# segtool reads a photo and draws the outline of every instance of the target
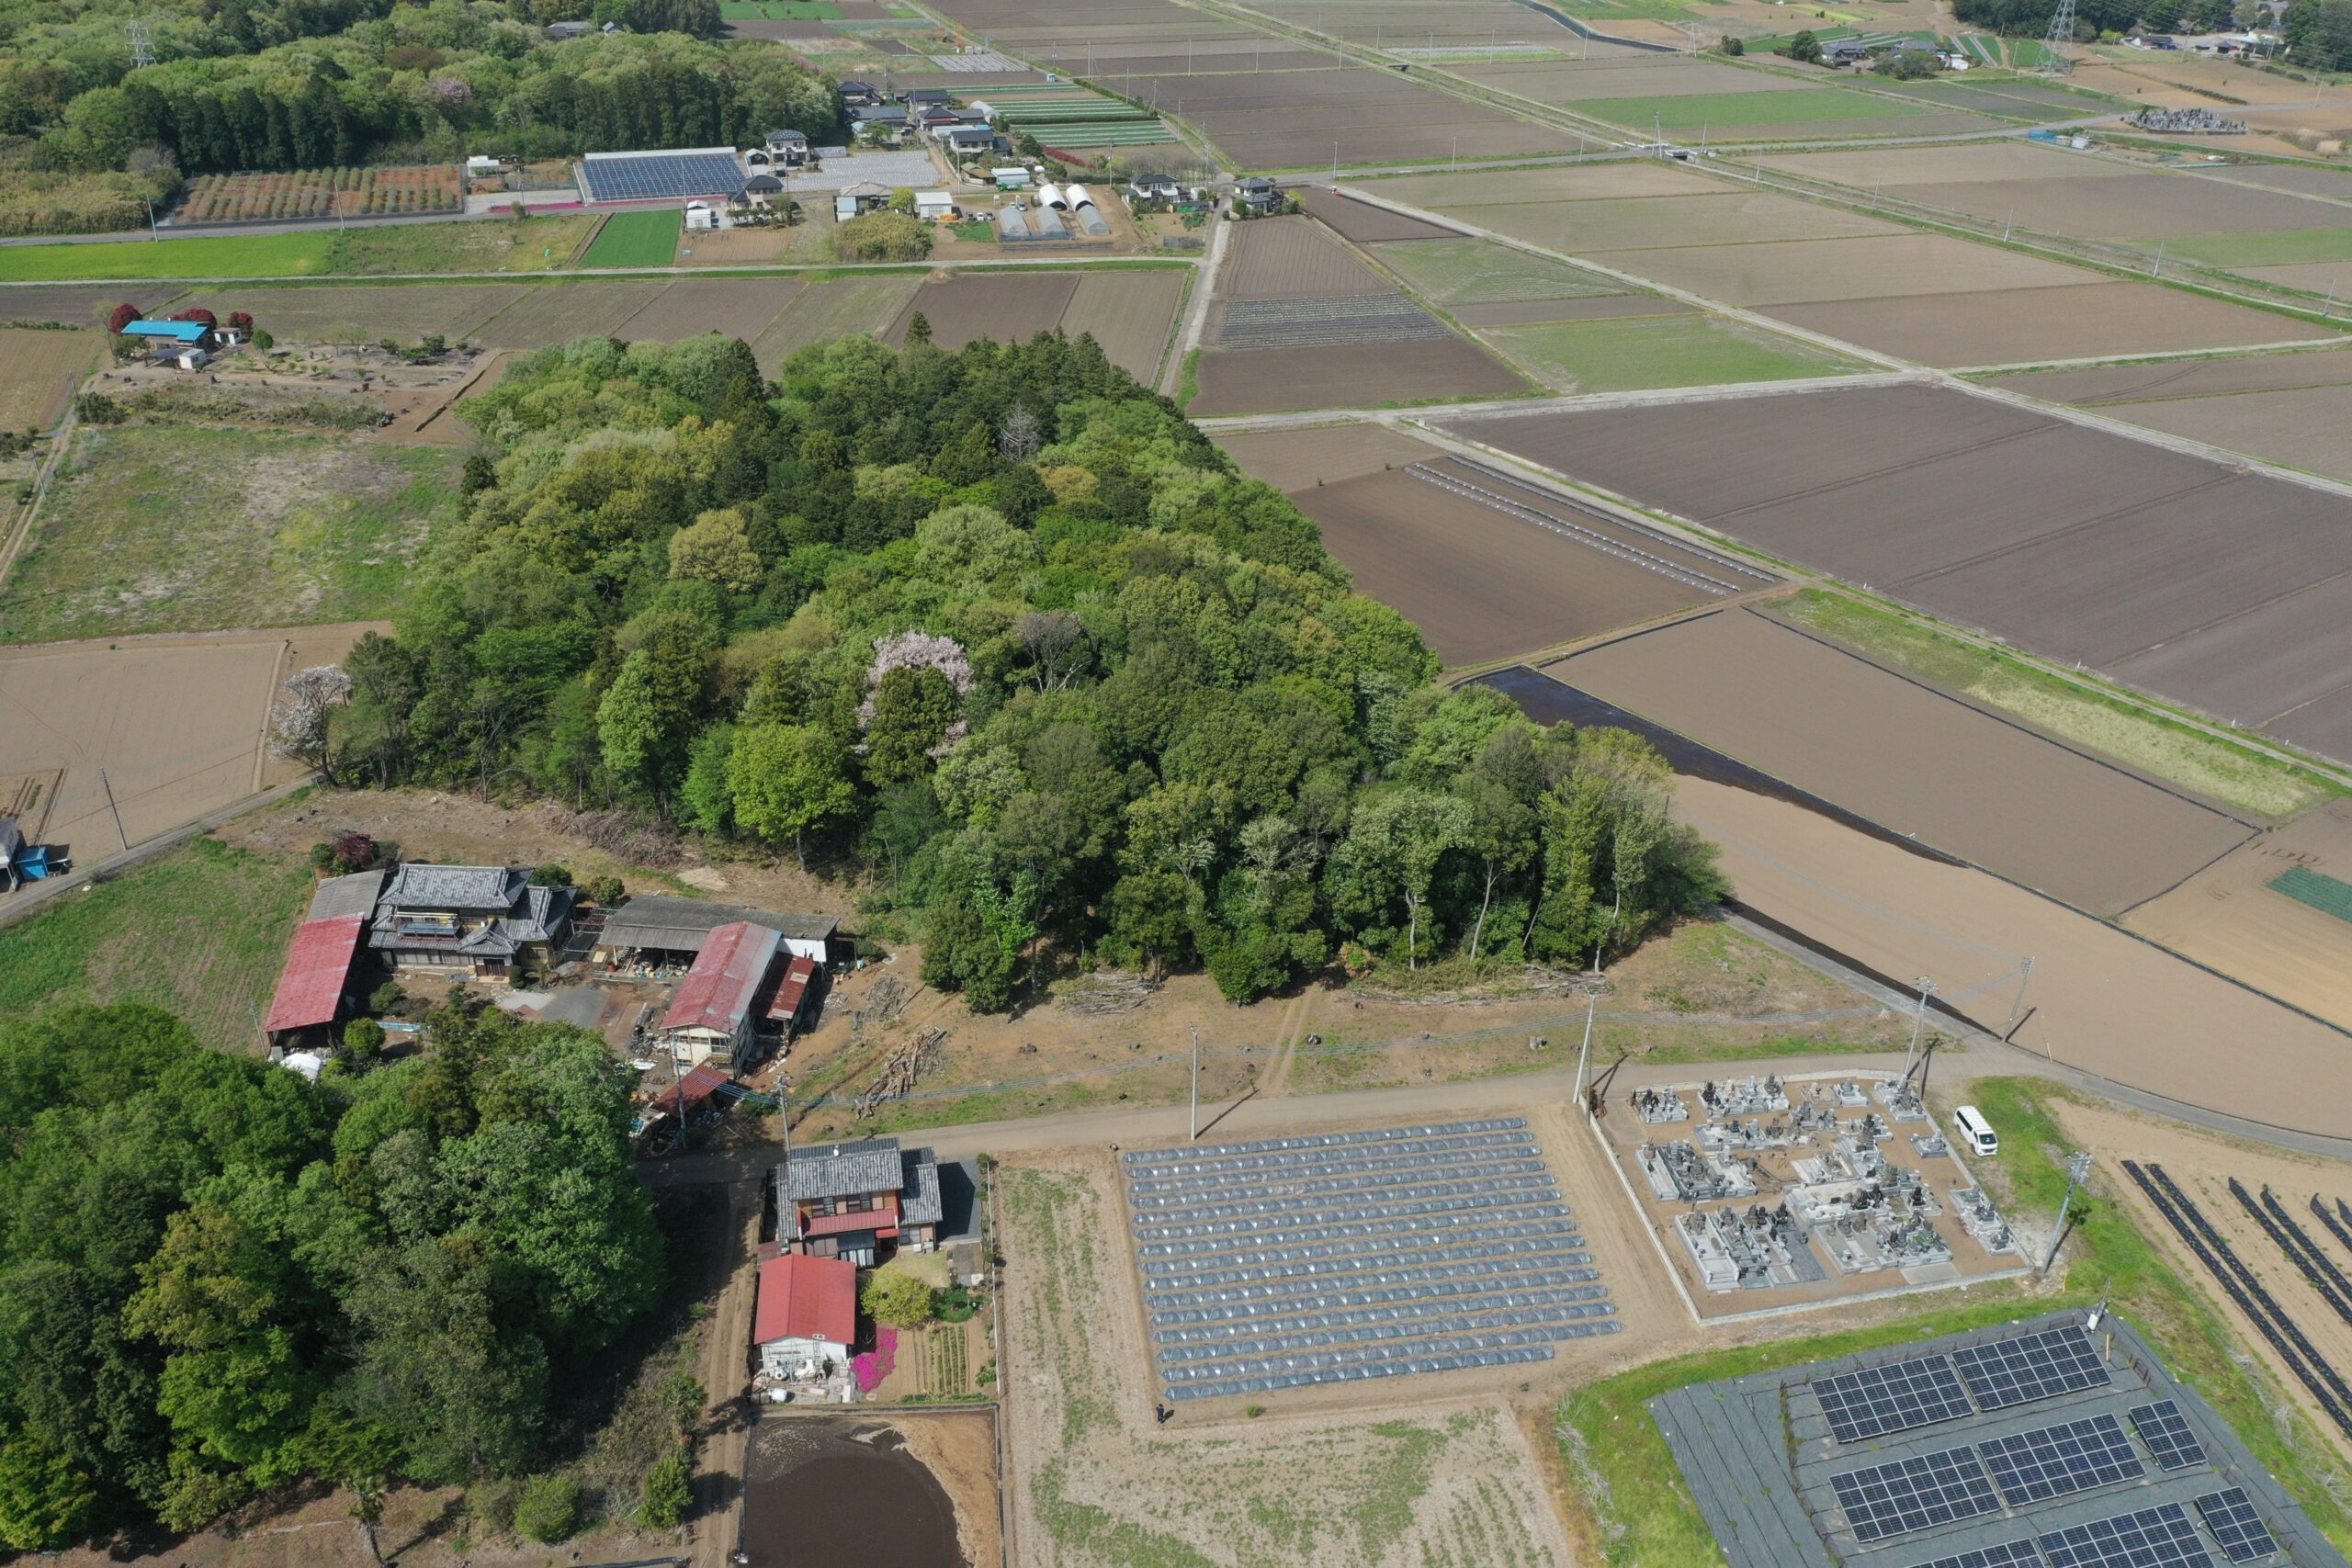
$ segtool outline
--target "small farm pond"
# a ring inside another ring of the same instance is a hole
[[[893,1568],[972,1568],[959,1544],[953,1502],[938,1477],[909,1450],[903,1438],[888,1425],[869,1420],[795,1416],[763,1418],[752,1434],[747,1468],[741,1548],[752,1568],[837,1568],[849,1563],[891,1564]]]

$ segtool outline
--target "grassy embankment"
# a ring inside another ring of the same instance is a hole
[[[2131,702],[2075,683],[2009,655],[1944,635],[1899,614],[1837,591],[1811,588],[1775,606],[1787,618],[1912,675],[1950,688],[2150,773],[2243,810],[2279,819],[2346,791],[2323,775],[2289,761],[2277,759]]]
[[[2352,1517],[2340,1499],[2352,1495],[2352,1472],[2292,1405],[2270,1374],[2251,1359],[2233,1324],[2157,1252],[2120,1203],[2100,1194],[2107,1183],[2126,1179],[2113,1171],[2099,1174],[2075,1204],[2064,1289],[2055,1296],[2029,1300],[2013,1287],[1996,1287],[1986,1298],[1836,1335],[1767,1344],[1662,1361],[1576,1391],[1557,1409],[1557,1430],[1571,1469],[1583,1477],[1589,1538],[1601,1540],[1611,1568],[1713,1568],[1724,1561],[1645,1402],[1665,1390],[2002,1323],[2019,1315],[2107,1299],[2158,1350],[2175,1375],[2198,1390],[2338,1547],[2352,1547]],[[1980,1175],[2010,1213],[2047,1220],[2056,1213],[2066,1183],[2063,1160],[2071,1145],[2049,1112],[2047,1100],[2066,1091],[2030,1079],[1990,1079],[1973,1085],[1972,1097],[2001,1132],[2002,1154],[1976,1164]]]

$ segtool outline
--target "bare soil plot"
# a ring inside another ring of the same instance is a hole
[[[2310,196],[2352,198],[2352,170],[2299,164],[2246,163],[2207,173],[2204,176]]]
[[[1763,306],[2094,285],[2106,280],[2098,274],[1939,234],[1892,232],[1883,235],[1818,241],[1790,241],[1625,252],[1611,254],[1610,265],[1632,274],[1741,306]]]
[[[82,287],[33,285],[0,288],[0,322],[54,322],[76,327],[96,324],[119,303],[130,303],[144,312],[185,291],[180,285],[133,284]]]
[[[1865,188],[1883,185],[1891,188],[1951,181],[2010,181],[2128,176],[2135,172],[2130,167],[2020,140],[1940,145],[1769,154],[1755,160],[1761,164],[1796,175]]]
[[[1289,349],[1216,350],[1203,354],[1196,369],[1199,392],[1185,411],[1195,418],[1322,408],[1365,408],[1436,400],[1510,396],[1528,390],[1526,384],[1496,359],[1464,339],[1447,338],[1388,344],[1366,344]]]
[[[82,380],[103,363],[103,335],[97,329],[71,331],[28,328],[0,328],[0,431],[13,433],[34,428],[48,429],[61,415]]]
[[[2221,394],[2352,385],[2352,348],[2275,353],[2166,362],[2017,373],[1986,378],[1985,385],[2061,402],[2109,409],[2136,402],[2202,398]]]
[[[2352,1039],[2120,930],[1968,866],[1949,864],[1869,836],[1800,806],[1697,778],[1678,783],[1677,813],[1721,846],[1723,866],[1742,902],[1883,975],[1934,976],[1940,999],[1996,1032],[2007,1023],[2023,958],[2037,958],[2015,1043],[2058,1063],[2227,1114],[2335,1137],[2352,1135],[2352,1098],[2312,1094],[2311,1086],[2337,1080]],[[2217,1042],[2227,1042],[2227,1070],[2217,1070]]]
[[[2322,805],[2294,821],[2259,836],[2168,894],[2132,910],[2124,921],[2130,928],[2345,1028],[2352,1029],[2352,924],[2271,889],[2268,883],[2293,866],[2352,882],[2352,801],[2339,798]]]
[[[646,340],[667,343],[713,331],[748,342],[754,339],[789,305],[804,285],[789,278],[710,278],[683,280],[673,284],[616,329],[615,335],[628,341]]]
[[[1576,299],[1526,300],[1458,306],[1451,310],[1455,320],[1465,328],[1476,329],[1644,316],[1661,316],[1696,312],[1697,308],[1680,300],[1645,294],[1620,294]]]
[[[2253,836],[2248,824],[1752,612],[1731,609],[1610,642],[1544,668],[1547,673],[1910,837],[2097,914],[2111,915],[2168,889]]]
[[[1772,317],[1899,357],[1942,367],[1999,365],[2128,354],[2218,348],[2312,340],[2324,330],[2285,316],[2137,282],[2088,281],[2079,286],[2021,288],[2009,291],[1770,306]]]
[[[1233,433],[1220,436],[1217,443],[1251,476],[1287,492],[1307,490],[1442,456],[1443,450],[1381,423],[1353,423],[1340,425]]]
[[[2341,227],[2352,217],[2351,208],[2188,175],[2146,172],[2086,175],[2072,179],[1984,180],[1906,185],[1901,191],[1905,198],[1997,221],[2013,218],[2023,227],[2083,238],[2143,239],[2196,234],[2241,233]]]
[[[1059,323],[1063,332],[1072,337],[1091,333],[1110,359],[1141,382],[1149,384],[1168,346],[1173,320],[1185,293],[1188,274],[1171,269],[1082,273]]]
[[[1295,192],[1308,214],[1326,224],[1345,239],[1357,243],[1453,237],[1457,231],[1345,196],[1327,186],[1307,185]]]
[[[913,313],[922,312],[932,330],[934,343],[943,349],[956,350],[984,335],[1001,342],[1025,342],[1040,331],[1050,331],[1058,323],[1077,287],[1078,276],[1068,272],[1043,273],[963,273],[932,276],[917,289],[884,337],[893,344],[903,344]]]
[[[1273,218],[1245,222],[1230,238],[1216,282],[1217,294],[1227,299],[1253,299],[1390,292],[1394,287],[1321,229],[1303,218]]]
[[[1492,205],[1715,194],[1724,187],[1676,163],[1644,160],[1584,165],[1566,165],[1494,172],[1395,176],[1366,182],[1367,190],[1408,205],[1442,211]]]
[[[1314,126],[1253,113],[1228,111],[1203,127],[1239,167],[1306,171],[1370,164],[1431,162],[1441,159],[1482,160],[1550,153],[1559,150],[1558,131],[1499,118],[1440,121],[1415,125],[1342,118]]]
[[[2324,261],[2262,266],[2233,266],[2228,269],[2251,278],[2323,295],[2343,296],[2347,286],[2352,286],[2352,262]]]
[[[1322,526],[1325,545],[1354,574],[1358,590],[1396,607],[1420,626],[1448,667],[1479,664],[1550,647],[1705,602],[1709,595],[1676,580],[1585,547],[1494,508],[1418,479],[1399,468],[1295,492],[1293,500]]]
[[[1580,254],[1692,246],[1730,246],[1778,241],[1819,241],[1900,234],[1897,227],[1862,215],[1769,193],[1729,191],[1698,196],[1479,207],[1473,217],[1480,226],[1553,249]]]
[[[671,286],[663,281],[649,279],[541,286],[534,288],[469,333],[472,337],[492,346],[521,349],[537,348],[586,335],[609,335]]]
[[[492,317],[535,290],[536,285],[457,284],[420,286],[366,285],[257,286],[196,291],[185,303],[211,309],[220,316],[240,309],[254,315],[256,326],[283,340],[370,344],[388,336],[405,341],[437,333],[455,342],[472,334]]]
[[[90,864],[123,848],[105,793],[109,785],[128,839],[133,845],[300,772],[298,766],[270,760],[263,743],[265,721],[279,679],[298,667],[338,661],[368,626],[342,624],[277,632],[119,639],[116,643],[64,643],[0,650],[0,716],[5,716],[11,768],[62,771],[43,831],[48,841],[68,845],[76,860]]]
[[[837,277],[808,286],[752,344],[763,372],[772,375],[798,348],[825,338],[852,333],[880,335],[895,321],[906,303],[923,284],[922,274],[888,273]]]
[[[2145,690],[2339,757],[2352,752],[2352,694],[2340,649],[2341,627],[2352,602],[2352,545],[2336,496],[1940,389],[1905,387],[1453,423],[1452,428],[1598,486],[1706,525],[2045,655],[2105,670]]]
[[[2138,425],[2186,436],[2283,466],[2352,481],[2352,448],[2346,448],[2346,432],[2352,429],[2352,385],[2340,384],[2293,389],[2127,403],[2104,407],[2101,412]]]

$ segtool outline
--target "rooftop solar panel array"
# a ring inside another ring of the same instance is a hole
[[[2211,1560],[2180,1503],[2167,1504],[2100,1519],[2040,1536],[2040,1545],[2052,1568],[2211,1568]]]
[[[596,203],[731,196],[743,190],[746,175],[732,152],[703,151],[586,157],[579,165],[589,200]]]
[[[1980,1410],[1996,1410],[2109,1383],[2109,1376],[2089,1337],[2079,1326],[2069,1326],[1999,1339],[1957,1350],[1951,1358]]]
[[[1150,1337],[1166,1397],[1180,1402],[1391,1376],[1548,1360],[1557,1341],[1618,1331],[1613,1307],[1533,1136],[1521,1118],[1501,1118],[1126,1154],[1123,1160]]]
[[[2146,1472],[2116,1416],[2102,1415],[1984,1440],[1978,1450],[2006,1501],[2013,1507],[2143,1476]]]
[[[1811,1385],[1838,1441],[1849,1443],[1958,1417],[1971,1413],[1951,1358],[1938,1354],[1816,1379]]]
[[[1972,1449],[1958,1447],[1831,1476],[1831,1483],[1856,1539],[1866,1543],[1948,1524],[1998,1510],[2001,1505],[1989,1477]]]
[[[1916,1568],[2041,1568],[2041,1559],[2038,1549],[2030,1538],[1990,1544],[1917,1564]]]
[[[2233,1563],[2247,1562],[2275,1554],[2278,1548],[2276,1540],[2256,1512],[2245,1488],[2234,1486],[2196,1497],[2196,1504],[2207,1526],[2220,1544],[2225,1556]]]
[[[2141,1440],[2145,1444],[2160,1470],[2169,1472],[2205,1462],[2205,1450],[2189,1428],[2176,1401],[2168,1400],[2135,1406],[2128,1412]]]

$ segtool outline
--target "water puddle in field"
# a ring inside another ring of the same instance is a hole
[[[953,1503],[938,1479],[907,1450],[898,1431],[860,1418],[771,1415],[755,1427],[750,1444],[741,1547],[751,1568],[841,1568],[854,1563],[889,1564],[891,1568],[970,1568],[959,1545]]]

